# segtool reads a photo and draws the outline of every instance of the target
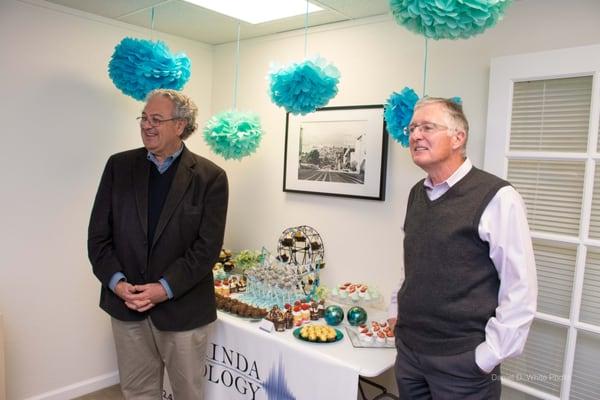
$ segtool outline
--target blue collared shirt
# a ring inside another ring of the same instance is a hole
[[[176,152],[169,156],[165,158],[162,165],[156,157],[152,152],[148,151],[147,155],[147,159],[153,163],[156,166],[159,173],[162,174],[167,171],[169,167],[170,167],[177,157],[179,157],[183,150],[184,146],[183,143],[180,148]]]

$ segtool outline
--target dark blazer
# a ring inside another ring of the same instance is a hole
[[[147,243],[149,167],[154,167],[146,158],[147,150],[142,148],[119,153],[110,157],[103,173],[92,211],[88,233],[88,254],[95,274],[102,284],[100,302],[100,307],[113,317],[125,321],[142,320],[149,315],[157,329],[171,331],[184,331],[210,323],[216,319],[216,309],[212,268],[218,257],[223,241],[228,199],[228,183],[225,171],[210,161],[191,152],[185,146],[157,225],[153,243]],[[127,308],[122,300],[107,287],[111,277],[120,270],[131,284],[156,283],[161,277],[167,281],[173,292],[175,298],[162,302],[143,314]]]

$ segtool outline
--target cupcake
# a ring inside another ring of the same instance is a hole
[[[358,293],[360,298],[364,299],[367,293],[367,288],[366,286],[362,286],[359,290],[359,292]]]
[[[301,231],[296,231],[294,235],[294,239],[298,242],[304,242],[306,241],[306,237],[304,235]]]
[[[368,332],[360,336],[361,340],[367,343],[372,343],[374,339],[374,336],[372,332]]]
[[[326,335],[327,341],[332,342],[330,341],[335,341],[336,337],[336,331],[333,329],[326,329]]]
[[[386,332],[386,342],[389,344],[395,344],[395,339],[393,331],[392,332],[391,330]]]
[[[318,305],[318,310],[319,318],[323,318],[324,316],[324,312],[325,308],[324,304],[324,300],[320,299]]]
[[[223,263],[223,268],[225,272],[230,272],[234,269],[235,265],[230,261],[226,261],[228,262]]]
[[[347,288],[348,287],[340,286],[338,293],[339,297],[342,298],[346,298],[348,297],[348,293]]]

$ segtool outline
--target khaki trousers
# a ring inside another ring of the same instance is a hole
[[[142,321],[121,321],[111,317],[113,334],[116,347],[121,389],[126,400],[162,400],[164,367],[166,367],[175,400],[203,400],[203,392],[205,359],[208,336],[213,324],[206,325],[192,330],[180,332],[160,331],[154,326],[149,317]]]

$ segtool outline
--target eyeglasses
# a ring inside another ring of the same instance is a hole
[[[418,129],[424,135],[432,134],[432,133],[443,130],[449,130],[450,127],[443,125],[431,122],[425,122],[419,123],[411,124],[403,129],[405,135],[413,135]]]
[[[168,119],[161,119],[154,116],[149,117],[145,116],[141,116],[136,118],[136,119],[139,123],[141,125],[145,123],[149,123],[151,127],[156,127],[162,124],[163,123],[170,121],[181,119],[182,118],[177,117]]]

